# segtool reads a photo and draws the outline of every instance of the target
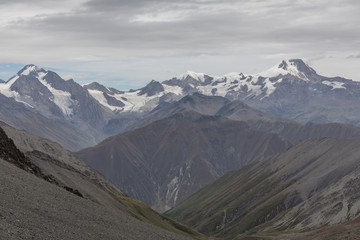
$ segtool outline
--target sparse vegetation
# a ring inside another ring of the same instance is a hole
[[[140,220],[154,225],[175,233],[189,237],[197,240],[210,239],[209,238],[185,225],[177,222],[167,217],[161,215],[153,210],[143,202],[124,196],[119,195],[115,198],[122,203],[131,214],[135,217]]]
[[[337,214],[341,213],[343,204],[339,204],[340,189],[344,192],[356,192],[357,187],[353,184],[347,184],[351,178],[348,173],[355,170],[358,165],[358,141],[326,139],[311,141],[304,141],[284,153],[272,157],[262,162],[256,163],[231,172],[199,191],[188,199],[166,213],[177,220],[185,223],[203,233],[211,236],[222,237],[226,239],[270,239],[279,237],[288,232],[293,232],[296,227],[296,232],[304,231],[308,232],[312,227],[323,227]],[[358,214],[354,208],[354,216]],[[329,220],[317,220],[326,218]],[[352,176],[356,177],[355,171]],[[337,207],[335,212],[333,206]],[[341,163],[337,160],[341,158]]]

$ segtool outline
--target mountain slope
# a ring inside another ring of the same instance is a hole
[[[96,138],[89,133],[90,132],[83,131],[65,120],[59,119],[50,119],[27,107],[23,104],[15,101],[14,99],[6,97],[0,94],[0,100],[2,104],[0,106],[0,119],[5,122],[17,128],[22,129],[42,137],[50,139],[59,143],[63,146],[70,150],[75,150],[96,144]]]
[[[230,172],[211,184],[207,186],[171,210],[167,214],[209,235],[221,237],[227,239],[240,238],[253,234],[260,236],[268,232],[280,232],[285,230],[302,231],[311,228],[340,223],[359,217],[360,211],[359,179],[360,173],[360,140],[352,140],[321,139],[301,142],[283,153],[274,156],[264,161]]]
[[[40,179],[0,159],[0,189],[6,190],[6,194],[2,194],[0,201],[0,209],[1,213],[0,224],[0,238],[5,239],[21,240],[28,239],[123,239],[188,239],[149,224],[146,224],[130,216],[123,213],[77,196]]]
[[[333,225],[326,227],[307,232],[301,233],[284,234],[277,237],[275,239],[284,240],[294,240],[298,239],[313,240],[337,240],[342,238],[356,240],[360,239],[360,218],[355,219],[344,224]]]
[[[94,147],[82,150],[76,153],[78,157],[100,172],[132,197],[142,200],[159,211],[163,211],[175,205],[209,183],[231,170],[252,162],[261,160],[268,156],[282,151],[288,148],[289,144],[276,135],[257,131],[252,129],[245,123],[226,119],[219,116],[208,116],[193,112],[183,112],[154,122],[144,127],[109,138]]]
[[[1,175],[4,180],[2,189],[12,188],[14,192],[8,191],[4,192],[1,212],[5,217],[0,221],[0,225],[15,231],[11,233],[19,239],[27,239],[27,234],[33,235],[38,239],[45,234],[51,234],[49,229],[58,230],[51,235],[57,239],[63,239],[69,233],[59,233],[60,229],[68,229],[74,236],[65,239],[74,239],[79,235],[78,239],[99,239],[100,229],[106,227],[106,222],[111,221],[111,217],[100,213],[110,211],[118,220],[111,224],[119,230],[107,235],[110,239],[116,239],[120,236],[129,235],[142,239],[146,239],[148,234],[167,239],[172,235],[174,239],[181,238],[157,228],[158,227],[190,238],[203,239],[204,237],[191,229],[159,214],[143,203],[130,198],[99,174],[87,166],[58,144],[13,128],[0,122],[0,160],[6,174]],[[27,177],[25,172],[17,172],[4,164],[2,158],[53,184],[53,188],[43,183],[38,183],[31,177]],[[78,198],[84,199],[82,205],[96,204],[92,206],[91,211],[82,206],[78,206],[79,202],[75,200],[73,205],[71,198],[62,192],[62,188]],[[24,213],[29,213],[20,226],[13,222],[11,213],[17,217]],[[42,188],[37,190],[21,187],[21,184],[28,187],[29,181],[25,184],[20,181],[25,178],[29,178],[30,184],[35,183],[34,188]],[[100,219],[99,226],[95,229],[89,231],[91,220],[95,218]],[[78,225],[79,229],[68,224],[81,218],[84,224]],[[133,229],[119,228],[118,224],[134,224]],[[17,194],[17,201],[10,203],[9,199],[15,196],[12,194]],[[142,234],[138,228],[146,228],[147,234]],[[46,196],[50,193],[43,189],[49,189],[56,196]],[[69,216],[71,209],[78,209],[74,215]],[[34,205],[45,201],[52,201],[38,206]],[[56,203],[57,208],[52,208],[50,203]],[[91,236],[81,236],[87,233],[92,232]],[[32,199],[41,199],[34,204]],[[35,213],[30,209],[37,208]],[[147,227],[145,222],[152,225]],[[22,151],[21,153],[17,148],[18,146]],[[6,136],[1,127],[6,131]],[[31,197],[24,198],[27,194]],[[46,220],[46,224],[40,222]],[[8,134],[12,139],[7,138]],[[9,173],[6,168],[10,168]]]

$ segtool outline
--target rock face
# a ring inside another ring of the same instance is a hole
[[[145,94],[150,97],[155,95],[159,93],[164,91],[164,88],[161,83],[160,83],[156,81],[152,80],[149,84],[140,90],[139,95],[145,95]]]
[[[0,158],[5,160],[11,163],[26,171],[30,172],[36,175],[38,175],[41,173],[40,169],[33,164],[27,159],[23,153],[19,151],[12,140],[8,138],[8,137],[1,127],[0,128]]]
[[[154,122],[144,127],[109,138],[96,146],[80,151],[76,155],[103,174],[132,197],[144,201],[159,211],[164,211],[182,201],[201,188],[231,170],[252,162],[261,160],[270,155],[283,151],[289,147],[289,143],[281,139],[275,134],[261,132],[251,129],[246,123],[228,120],[219,116],[208,116],[193,112],[183,112]]]
[[[101,238],[112,239],[124,238],[129,239],[146,239],[150,236],[155,239],[187,239],[186,236],[191,238],[204,239],[202,235],[183,225],[160,215],[141,202],[132,199],[128,197],[111,183],[58,144],[13,128],[0,122],[0,168],[1,174],[0,189],[7,192],[1,193],[0,204],[0,235],[1,239],[46,239],[50,237],[54,239],[84,239],[97,239]]]
[[[231,239],[242,234],[258,234],[261,230],[264,236],[266,231],[301,231],[326,225],[338,224],[358,217],[360,213],[359,177],[360,173],[359,150],[360,140],[338,140],[325,138],[320,140],[305,141],[296,145],[285,152],[269,158],[262,162],[250,165],[225,175],[218,180],[204,188],[171,210],[167,214],[196,228],[201,232],[215,236]]]

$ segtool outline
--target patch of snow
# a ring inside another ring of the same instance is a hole
[[[19,100],[15,98],[16,101],[25,105],[31,108],[35,108],[33,106],[28,103],[24,101]]]
[[[0,83],[0,93],[6,96],[6,97],[10,97],[15,98],[18,96],[18,93],[10,90],[11,87],[16,81],[19,77],[20,76],[16,75],[11,78],[10,78],[8,82],[4,83]]]
[[[242,73],[232,72],[233,73],[229,73],[225,75],[222,77],[217,77],[218,79],[222,79],[226,78],[227,80],[232,82],[236,80],[238,81],[243,77],[245,76]]]
[[[179,96],[183,95],[183,89],[181,87],[177,86],[172,86],[164,84],[162,84],[162,85],[164,89],[165,94],[168,93],[174,93],[175,95],[179,95]]]
[[[211,95],[209,96],[213,95],[212,93],[212,89],[217,88],[217,93],[216,91],[215,95],[220,96],[224,96],[225,91],[220,91],[223,89],[220,85],[216,86],[207,85],[205,86],[198,86],[197,88],[200,93],[206,95]]]
[[[49,99],[51,100],[60,108],[65,116],[71,116],[73,112],[72,108],[71,107],[73,104],[74,103],[72,99],[71,100],[71,95],[69,92],[61,91],[63,90],[58,90],[52,87],[44,78],[45,77],[47,73],[45,72],[41,72],[40,71],[38,80],[46,87],[47,87],[54,97],[54,99]]]
[[[197,89],[199,92],[205,95],[213,95],[212,89],[216,88],[216,91],[214,95],[219,96],[225,97],[229,91],[239,91],[243,86],[247,86],[248,92],[252,92],[252,96],[254,95],[256,96],[262,93],[261,86],[258,82],[260,77],[255,77],[249,76],[245,77],[242,73],[231,73],[220,77],[214,77],[211,84],[204,86],[198,86]],[[213,86],[212,84],[216,82],[217,84]],[[235,80],[238,83],[234,83]]]
[[[27,67],[27,68],[23,70],[20,74],[21,75],[28,75],[32,72],[40,71],[41,69],[34,65],[30,65],[28,66]]]
[[[104,96],[102,91],[94,90],[92,90],[88,89],[89,94],[102,105],[108,108],[113,111],[121,110],[123,109],[122,107],[118,107],[110,105],[108,103],[105,97]]]
[[[9,81],[5,84],[9,86],[9,88],[14,84],[19,77],[20,76],[16,75],[11,78],[10,77]]]
[[[117,96],[125,97],[127,100],[124,107],[124,111],[139,111],[141,107],[145,106],[146,103],[149,97],[147,97],[147,94],[141,95],[139,97],[138,93],[141,91],[137,91],[133,92],[126,92],[123,94],[113,96],[117,98]]]
[[[151,110],[157,105],[157,101],[156,100],[158,97],[163,95],[165,93],[160,93],[160,95],[149,96],[146,94],[142,95],[138,95],[140,91],[141,90],[136,90],[138,91],[131,92],[127,92],[120,94],[115,94],[112,96],[123,102],[126,105],[122,108],[125,109],[122,111],[127,111],[132,112],[136,111],[140,112],[146,110]],[[124,98],[128,99],[126,100],[128,101],[124,101]],[[148,108],[149,109],[144,109],[144,108]]]
[[[281,82],[282,80],[283,79],[279,79],[277,82],[271,82],[268,77],[266,80],[265,78],[264,84],[265,82],[264,88],[268,89],[266,91],[266,96],[268,96],[273,93],[276,89],[275,84]]]
[[[0,93],[9,98],[13,98],[16,101],[32,108],[34,108],[33,106],[23,100],[23,99],[18,92],[14,91],[11,90],[11,87],[16,81],[20,76],[16,75],[14,76],[8,80],[8,82],[0,84]]]
[[[144,111],[151,110],[156,107],[158,102],[158,98],[162,96],[166,93],[173,92],[173,93],[182,95],[182,89],[177,86],[170,86],[163,84],[165,91],[153,96],[148,96],[147,94],[139,95],[140,91],[141,90],[112,94],[114,95],[111,96],[125,104],[123,107],[120,107],[109,105],[106,99],[103,95],[103,92],[98,90],[88,90],[89,93],[102,105],[114,111],[114,110],[118,111],[118,110],[126,112],[139,112]],[[107,89],[111,92],[107,87]]]
[[[332,90],[337,89],[346,89],[346,87],[342,86],[345,84],[340,82],[335,81],[329,82],[331,81],[323,81],[322,83],[324,84],[332,87]]]

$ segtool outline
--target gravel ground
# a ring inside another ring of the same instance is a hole
[[[30,239],[43,240],[68,239],[66,240],[93,239],[132,239],[136,240],[147,239],[187,239],[187,238],[171,233],[156,227],[139,221],[119,211],[102,206],[86,199],[81,198],[20,169],[13,165],[0,159],[0,240],[25,240]]]

